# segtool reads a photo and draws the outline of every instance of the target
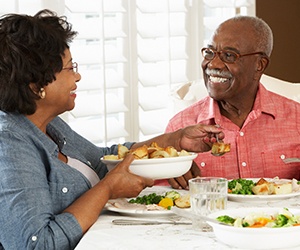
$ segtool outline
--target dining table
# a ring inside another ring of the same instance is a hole
[[[215,236],[213,231],[203,232],[193,226],[190,218],[179,216],[171,211],[165,212],[159,212],[151,213],[151,211],[145,211],[141,213],[135,210],[119,209],[113,209],[109,206],[105,207],[97,220],[85,234],[78,244],[75,250],[152,250],[156,249],[173,250],[198,250],[226,250],[231,249],[242,250],[239,248],[231,247],[219,241]],[[235,208],[254,207],[279,207],[300,208],[300,196],[296,195],[290,195],[283,199],[269,199],[269,196],[264,199],[228,199],[227,206],[228,209]],[[166,222],[171,224],[155,224],[131,225],[130,223],[125,225],[117,225],[112,222],[119,219],[138,220]],[[152,193],[162,194],[173,189],[167,186],[153,186],[142,191],[139,196],[146,195]],[[183,195],[189,190],[177,190]],[[300,246],[295,248],[288,248],[291,250],[299,250]]]

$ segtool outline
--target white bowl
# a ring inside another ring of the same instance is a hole
[[[232,247],[247,249],[286,249],[290,247],[300,246],[300,226],[289,227],[281,228],[244,228],[229,226],[208,222],[213,228],[214,233],[217,239],[222,242]],[[253,212],[258,213],[262,212],[268,214],[274,214],[283,208],[267,207],[249,207],[247,208],[229,209],[221,211],[216,212],[209,215],[212,218],[216,218],[221,215],[228,215],[234,218],[238,217],[243,217]],[[290,208],[289,211],[296,215],[300,214],[300,209],[294,209]]]
[[[190,168],[194,159],[197,157],[197,153],[190,153],[190,155],[186,156],[171,157],[165,158],[156,158],[146,159],[134,160],[131,164],[129,168],[132,173],[145,177],[153,179],[162,179],[175,178],[181,176],[187,172]],[[106,164],[109,171],[117,165],[121,160],[108,160],[100,159]]]

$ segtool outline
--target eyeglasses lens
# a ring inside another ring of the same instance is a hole
[[[74,72],[77,73],[78,73],[78,65],[75,61],[72,65],[73,69]]]
[[[203,57],[207,60],[213,60],[218,53],[220,59],[224,62],[229,63],[233,63],[237,60],[238,56],[236,53],[227,51],[222,51],[218,52],[208,48],[204,49],[203,48],[202,53]]]

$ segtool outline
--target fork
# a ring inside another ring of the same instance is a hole
[[[210,153],[214,156],[221,156],[225,154],[225,152],[221,153],[212,153],[212,152]],[[218,134],[215,135],[217,143],[220,143],[218,136]]]
[[[283,159],[284,162],[287,163],[300,162],[300,158],[287,158]]]

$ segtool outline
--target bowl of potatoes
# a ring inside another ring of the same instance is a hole
[[[130,153],[134,155],[135,159],[131,164],[129,168],[132,173],[141,176],[153,179],[162,179],[175,178],[185,174],[190,168],[194,159],[196,158],[198,154],[182,150],[178,152],[174,147],[170,146],[163,148],[154,143],[149,146],[145,145],[141,147],[131,150],[122,145],[118,145],[118,155],[107,155],[101,158],[102,162],[107,165],[109,171],[114,168],[117,164],[123,160],[126,155]]]

